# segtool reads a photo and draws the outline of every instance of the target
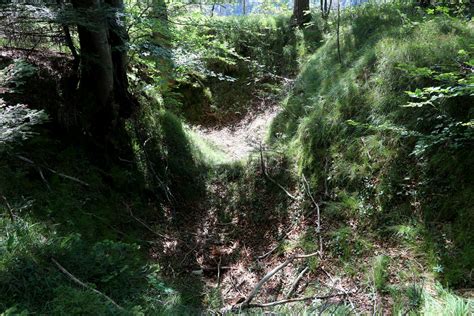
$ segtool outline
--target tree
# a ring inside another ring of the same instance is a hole
[[[294,0],[293,20],[296,26],[301,27],[306,23],[307,23],[311,20],[311,16],[309,11],[310,7],[309,0]]]
[[[152,50],[151,56],[154,60],[156,69],[159,70],[162,79],[161,86],[162,91],[165,92],[169,90],[173,81],[173,65],[171,53],[171,46],[172,36],[169,29],[169,24],[168,9],[165,0],[152,0],[151,18],[154,22],[152,30],[152,37],[149,42],[150,42]]]
[[[327,19],[329,16],[331,10],[332,4],[332,0],[329,0],[329,3],[328,0],[320,0],[320,7],[322,18]]]
[[[77,27],[80,45],[80,76],[78,101],[81,112],[81,125],[89,133],[95,136],[109,138],[114,131],[120,118],[128,117],[133,111],[136,103],[128,91],[127,68],[127,31],[126,31],[123,11],[124,7],[122,0],[107,0],[103,2],[99,0],[72,0],[72,4],[77,16]]]

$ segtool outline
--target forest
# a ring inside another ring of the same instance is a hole
[[[319,0],[0,0],[0,315],[435,315],[474,316],[474,3],[470,0],[375,0],[361,1]]]

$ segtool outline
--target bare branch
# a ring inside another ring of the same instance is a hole
[[[286,293],[286,297],[288,300],[296,289],[300,280],[302,279],[304,275],[309,269],[309,267],[305,267],[299,274],[293,282],[287,294]]]
[[[273,276],[285,267],[290,264],[293,260],[298,259],[310,258],[319,254],[319,251],[314,253],[301,255],[293,255],[284,262],[279,265],[272,270],[267,273],[257,284],[245,300],[240,304],[225,308],[221,311],[225,312],[231,310],[237,310],[249,307],[251,302],[255,297],[258,293],[260,289],[263,285],[265,283]],[[254,306],[257,307],[259,306]]]
[[[322,300],[340,296],[345,296],[357,293],[354,290],[353,292],[349,292],[345,293],[344,292],[327,295],[319,296],[312,296],[289,299],[288,299],[277,301],[267,303],[255,304],[251,304],[246,307],[250,308],[260,308],[269,307],[295,302],[305,301],[318,299]]]
[[[98,295],[104,298],[111,303],[118,309],[122,311],[125,309],[119,305],[111,298],[105,294],[91,287],[84,283],[68,271],[58,262],[53,258],[51,258],[52,262],[56,265],[59,270],[73,281],[79,285],[87,289],[92,291]]]
[[[15,216],[13,210],[13,209],[9,203],[7,199],[3,194],[2,197],[7,207],[7,210],[9,214],[12,224],[13,223],[15,222]]]
[[[280,188],[283,192],[284,191],[287,196],[294,200],[297,200],[297,198],[288,191],[281,185],[279,183],[269,176],[266,170],[265,165],[263,154],[263,149],[261,144],[260,147],[260,153],[261,165],[262,171],[265,177]]]
[[[45,167],[45,170],[46,169],[52,173],[57,175],[63,178],[68,179],[72,181],[76,182],[88,187],[90,186],[89,184],[79,179],[62,173],[48,167]],[[38,168],[42,167],[40,166],[32,160],[20,155],[17,155],[17,158],[23,161],[33,165]]]
[[[323,246],[321,232],[321,222],[320,209],[319,205],[315,200],[311,192],[309,184],[306,178],[303,173],[302,178],[304,182],[304,187],[307,194],[310,198],[316,209],[317,213],[317,230],[319,246],[319,252],[322,257],[323,251]]]

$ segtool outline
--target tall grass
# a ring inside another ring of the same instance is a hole
[[[283,104],[284,111],[273,121],[271,139],[273,143],[286,146],[288,150],[297,160],[300,171],[310,177],[313,187],[320,192],[328,192],[333,206],[340,205],[350,196],[355,202],[349,217],[357,218],[361,227],[381,230],[385,227],[410,224],[414,219],[426,228],[426,240],[434,256],[433,267],[440,265],[438,276],[448,284],[461,286],[472,285],[474,281],[469,273],[473,267],[474,238],[468,232],[473,230],[472,183],[465,176],[471,173],[474,162],[469,152],[469,142],[452,147],[456,138],[445,138],[419,156],[417,149],[424,140],[415,135],[435,135],[437,126],[447,127],[453,119],[468,125],[472,117],[472,96],[449,99],[434,107],[411,108],[402,106],[411,101],[405,92],[434,84],[432,79],[407,73],[404,69],[443,69],[463,62],[458,52],[472,52],[474,33],[472,22],[443,14],[431,15],[416,7],[391,3],[382,5],[368,4],[345,11],[342,16],[341,33],[342,64],[338,58],[334,30],[329,30],[325,44],[313,54],[303,66],[292,91]],[[337,214],[331,206],[331,214]]]

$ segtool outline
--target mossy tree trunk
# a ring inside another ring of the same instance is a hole
[[[152,32],[150,41],[153,45],[154,52],[151,55],[158,70],[159,70],[161,79],[161,90],[165,93],[170,90],[173,84],[173,66],[171,48],[171,36],[169,28],[168,13],[168,9],[165,0],[152,0],[151,18],[155,20],[155,26]]]
[[[80,107],[81,119],[80,117],[81,126],[87,133],[93,136],[106,139],[112,136],[119,119],[130,115],[136,103],[128,92],[127,67],[127,50],[126,46],[127,34],[123,18],[123,0],[73,0],[72,4],[78,15],[78,30],[80,46],[80,76],[78,100]]]

